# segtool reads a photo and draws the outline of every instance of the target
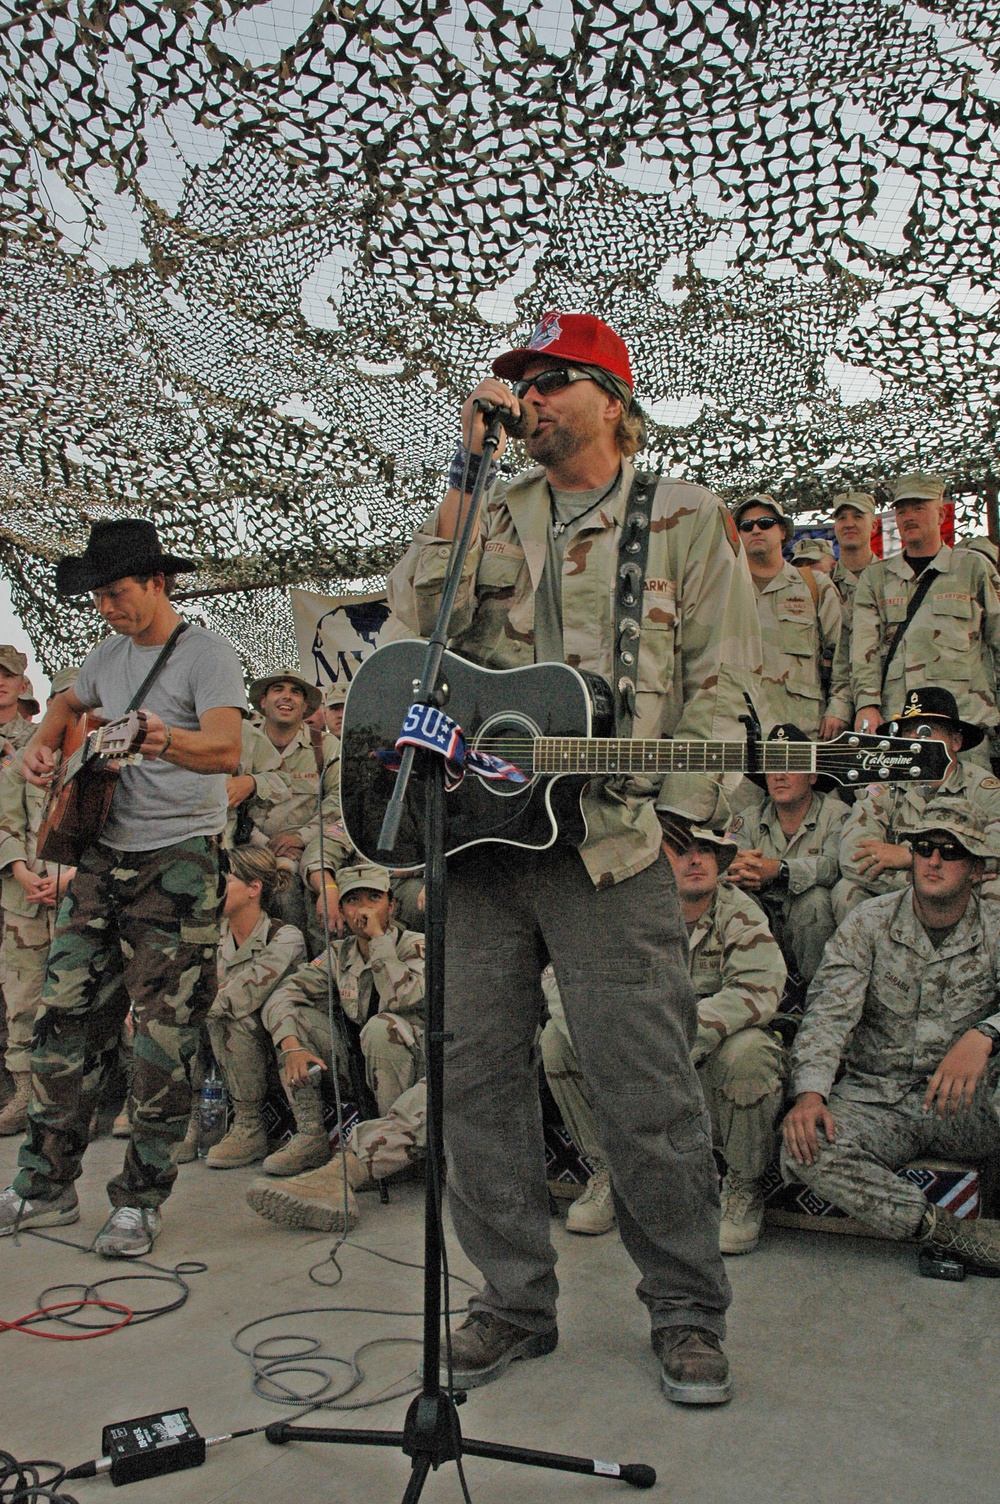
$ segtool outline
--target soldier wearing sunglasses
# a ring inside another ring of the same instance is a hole
[[[639,1294],[648,1309],[663,1391],[677,1403],[722,1403],[732,1386],[721,1345],[730,1293],[719,1249],[719,1201],[705,1104],[690,1057],[698,1020],[677,891],[654,807],[656,781],[594,779],[583,799],[589,834],[579,848],[560,843],[538,854],[501,846],[475,848],[450,864],[447,944],[448,1026],[455,1036],[445,1059],[445,1131],[452,1216],[463,1249],[485,1278],[467,1321],[452,1335],[456,1387],[472,1388],[498,1377],[513,1360],[540,1357],[556,1346],[556,1287],[539,1112],[535,1047],[541,968],[551,961],[594,1112],[601,1153],[609,1167],[620,1234],[642,1275]],[[524,418],[529,469],[492,485],[452,619],[453,647],[491,669],[560,661],[611,678],[614,664],[614,605],[621,533],[643,436],[627,347],[610,326],[587,314],[545,314],[527,345],[501,355],[462,409],[463,437],[443,504],[426,521],[389,580],[390,609],[413,631],[425,636],[433,626],[453,537],[478,465],[485,431],[473,399],[484,399]],[[761,645],[750,581],[729,511],[705,488],[663,478],[654,489],[637,663],[635,712],[624,734],[646,737],[740,738],[743,690],[754,691]]]
[[[988,833],[981,814],[963,797],[940,797],[926,806],[920,827],[907,836],[912,852],[912,886],[861,903],[834,934],[808,994],[806,1015],[793,1044],[791,1085],[796,1101],[784,1120],[782,1167],[787,1179],[800,1179],[858,1221],[891,1238],[923,1242],[949,1251],[972,1268],[1000,1274],[1000,1223],[992,1220],[960,1221],[895,1173],[916,1157],[931,1155],[984,1163],[1000,1156],[1000,1124],[993,1102],[1000,1036],[1000,903],[979,893],[985,859],[1000,857],[1000,841]]]
[[[828,576],[809,570],[808,574],[783,559],[783,545],[793,537],[793,524],[778,501],[766,492],[743,497],[732,509],[753,580],[763,648],[763,663],[761,716],[766,731],[776,724],[793,723],[811,739],[828,739],[844,728],[843,719],[830,716],[823,664],[832,664],[840,638],[842,618],[840,599]]]

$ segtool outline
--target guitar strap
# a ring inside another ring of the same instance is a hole
[[[885,686],[889,670],[897,650],[907,629],[913,620],[923,600],[940,572],[927,566],[923,571],[913,595],[910,600],[905,618],[895,633],[882,666],[881,677],[881,692],[884,696]]]
[[[648,553],[652,505],[659,477],[649,472],[636,472],[626,507],[625,522],[620,535],[615,602],[613,675],[616,735],[623,738],[631,735],[636,709],[636,685],[643,599]]]
[[[158,657],[124,712],[126,715],[135,710],[139,709],[149,689],[158,677],[173,651],[180,636],[191,625],[186,621],[181,621],[174,630],[170,637],[164,645]]]
[[[309,730],[311,744],[318,775],[322,778],[325,761],[323,747],[323,733],[316,727],[310,725]]]

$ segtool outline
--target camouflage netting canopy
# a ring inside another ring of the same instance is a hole
[[[84,545],[90,519],[123,513],[153,516],[170,546],[202,560],[199,587],[270,587],[208,598],[205,618],[231,632],[255,671],[292,651],[284,584],[326,589],[378,581],[429,503],[456,442],[458,402],[498,349],[522,340],[546,308],[589,309],[610,321],[632,346],[639,396],[652,416],[652,464],[732,494],[764,485],[804,512],[847,484],[874,484],[916,464],[948,474],[960,496],[960,526],[976,516],[995,461],[1000,383],[1000,8],[978,0],[452,0],[0,0],[0,66],[3,76],[0,564],[44,664],[54,669],[95,637],[93,614],[54,601],[51,561]]]

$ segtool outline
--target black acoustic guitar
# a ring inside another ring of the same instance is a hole
[[[450,694],[444,711],[464,730],[469,747],[507,759],[528,776],[528,784],[493,782],[470,772],[448,799],[447,851],[450,855],[482,842],[495,842],[542,850],[561,838],[578,845],[586,833],[579,800],[584,784],[595,776],[625,774],[661,777],[670,772],[747,772],[747,742],[690,741],[613,738],[612,695],[605,680],[557,663],[500,671],[481,668],[452,653],[444,653],[443,676]],[[344,824],[354,846],[368,860],[377,861],[381,824],[396,779],[375,754],[394,748],[421,672],[426,645],[419,640],[389,643],[363,661],[351,684],[344,711],[341,747],[341,793]],[[946,774],[951,759],[943,743],[845,732],[829,743],[764,742],[759,748],[764,772],[793,771],[825,773],[847,787],[872,782],[939,780]],[[423,804],[420,780],[411,781],[392,866],[405,870],[423,865]]]

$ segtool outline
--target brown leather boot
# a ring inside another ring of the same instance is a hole
[[[28,1121],[28,1111],[31,1095],[31,1080],[30,1073],[19,1073],[13,1075],[15,1087],[14,1094],[0,1113],[0,1136],[9,1136],[26,1132]]]
[[[661,1364],[661,1388],[668,1399],[681,1404],[723,1404],[731,1398],[732,1386],[728,1362],[722,1350],[719,1337],[708,1330],[691,1325],[656,1328],[652,1334],[652,1347]]]

